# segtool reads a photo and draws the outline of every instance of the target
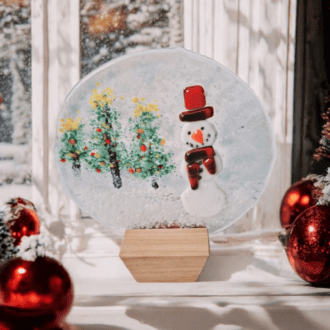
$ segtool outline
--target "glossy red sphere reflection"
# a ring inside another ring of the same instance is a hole
[[[33,262],[15,258],[8,261],[0,266],[0,325],[9,323],[14,330],[16,322],[42,329],[49,329],[61,326],[72,305],[73,297],[73,289],[72,282],[68,273],[61,264],[52,258],[44,257],[39,257]]]
[[[314,186],[314,182],[310,180],[306,180],[304,181],[300,181],[291,186],[287,191],[283,197],[280,209],[280,219],[282,227],[286,229],[289,229],[291,225],[297,217],[299,215],[307,209],[311,207],[316,205],[316,201],[312,198],[312,194],[313,190],[318,189]]]
[[[315,284],[326,284],[330,283],[330,206],[317,205],[308,209],[299,216],[297,218],[292,225],[289,238],[287,243],[286,252],[290,263],[295,272],[303,279],[308,282]]]
[[[19,245],[23,236],[38,235],[40,232],[40,222],[39,218],[37,214],[34,210],[27,208],[22,208],[18,214],[18,218],[8,221],[7,224],[12,235],[15,240],[13,245]]]

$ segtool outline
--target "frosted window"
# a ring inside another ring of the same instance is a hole
[[[0,186],[0,201],[6,200],[10,197],[19,194],[27,198],[31,198],[31,159],[30,155],[31,139],[31,30],[30,19],[31,13],[29,0],[6,0],[0,2]]]
[[[110,60],[131,52],[173,46],[183,46],[182,0],[100,0],[81,0],[81,72],[83,76]]]

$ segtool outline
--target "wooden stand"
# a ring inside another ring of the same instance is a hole
[[[137,282],[192,282],[196,281],[209,255],[209,244],[207,228],[194,228],[192,229],[148,229],[126,230],[120,253],[120,257]]]

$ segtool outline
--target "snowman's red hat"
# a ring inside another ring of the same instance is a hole
[[[191,86],[184,89],[184,97],[185,107],[188,111],[183,112],[179,115],[179,119],[184,122],[192,122],[206,119],[212,117],[214,113],[213,107],[205,107],[206,103],[205,94],[203,87],[199,85],[194,85],[196,86]]]

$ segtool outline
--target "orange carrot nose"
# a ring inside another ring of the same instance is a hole
[[[197,129],[191,136],[192,139],[197,142],[201,144],[203,143],[203,132],[199,129]]]

